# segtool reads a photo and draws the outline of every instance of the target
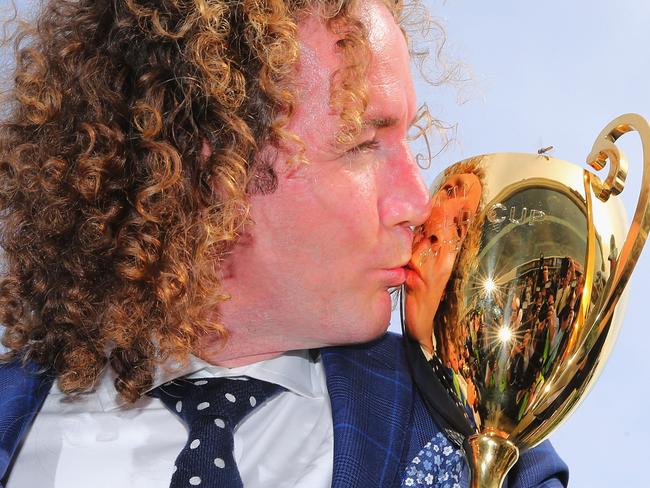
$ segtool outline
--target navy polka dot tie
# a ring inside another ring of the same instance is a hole
[[[244,378],[208,378],[204,379],[178,379],[154,389],[149,394],[160,399],[169,409],[183,420],[189,429],[188,441],[176,460],[170,488],[183,488],[197,486],[204,488],[231,487],[244,487],[233,456],[233,432],[237,424],[258,405],[282,390],[282,387],[260,380]]]

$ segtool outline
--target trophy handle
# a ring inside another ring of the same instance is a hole
[[[602,359],[600,355],[608,334],[608,327],[615,309],[641,253],[650,229],[650,124],[638,114],[625,114],[611,121],[598,135],[586,162],[597,170],[602,170],[609,160],[610,165],[608,177],[603,181],[591,171],[584,171],[585,202],[587,210],[587,243],[585,269],[585,286],[575,327],[570,337],[566,353],[570,367],[559,369],[547,396],[539,396],[529,410],[536,416],[545,416],[550,408],[556,409],[554,414],[557,421],[550,423],[536,431],[536,437],[543,440],[572,411],[581,400],[593,374],[593,368],[586,366],[598,362]],[[643,157],[643,169],[640,193],[633,219],[612,273],[607,291],[594,305],[594,310],[588,311],[592,302],[590,297],[596,251],[596,235],[591,192],[602,201],[607,201],[611,195],[618,195],[623,191],[627,174],[627,162],[622,152],[615,144],[616,140],[624,134],[635,130],[638,132],[642,143]],[[511,439],[523,430],[525,425],[511,433]],[[548,398],[555,398],[549,406]],[[594,340],[587,345],[589,336]],[[585,335],[584,328],[591,331]]]
[[[587,159],[587,163],[597,170],[603,169],[608,159],[610,163],[609,174],[604,182],[594,174],[589,174],[593,191],[600,200],[607,201],[612,194],[616,195],[622,192],[627,174],[627,163],[620,150],[615,144],[616,140],[624,134],[634,130],[638,132],[642,143],[643,159],[643,171],[640,193],[632,222],[617,261],[611,286],[605,299],[593,322],[598,328],[610,318],[638,260],[647,238],[650,227],[649,199],[650,195],[650,126],[644,118],[637,114],[630,113],[619,116],[608,124],[598,136]]]

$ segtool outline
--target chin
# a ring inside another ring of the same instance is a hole
[[[386,332],[389,325],[388,321],[384,322],[372,321],[372,323],[367,316],[360,320],[354,321],[354,330],[352,331],[348,330],[345,335],[341,335],[330,342],[329,345],[343,346],[348,345],[361,344],[373,341],[383,336]]]
[[[388,328],[389,323],[376,324],[365,323],[358,326],[354,335],[350,335],[338,345],[346,345],[361,344],[373,341],[383,336],[386,332]]]
[[[390,322],[392,306],[390,294],[387,292],[383,294],[381,302],[376,304],[374,307],[369,307],[368,314],[359,321],[359,331],[362,337],[356,342],[370,342],[384,335],[388,329]]]
[[[367,296],[350,303],[342,304],[339,310],[347,310],[338,316],[336,322],[330,324],[328,345],[347,345],[371,342],[385,334],[390,324],[391,310],[391,297],[385,290],[381,295],[375,294],[370,301]],[[359,304],[365,305],[360,308]]]
[[[390,324],[390,316],[384,321],[374,329],[365,342],[368,342],[379,338],[386,334]]]

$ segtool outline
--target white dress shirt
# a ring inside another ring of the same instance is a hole
[[[6,488],[168,488],[174,462],[187,440],[187,431],[183,423],[157,399],[147,398],[128,408],[118,404],[110,375],[106,375],[96,390],[75,400],[68,399],[54,386],[27,436],[10,474]],[[230,369],[214,366],[193,357],[184,373],[194,378],[247,376],[279,384],[287,389],[257,408],[237,426],[234,435],[234,455],[245,487],[287,487],[323,488],[331,486],[333,459],[333,432],[331,410],[322,362],[311,359],[305,350],[242,367]],[[159,374],[156,386],[179,376],[178,369],[175,374]]]

